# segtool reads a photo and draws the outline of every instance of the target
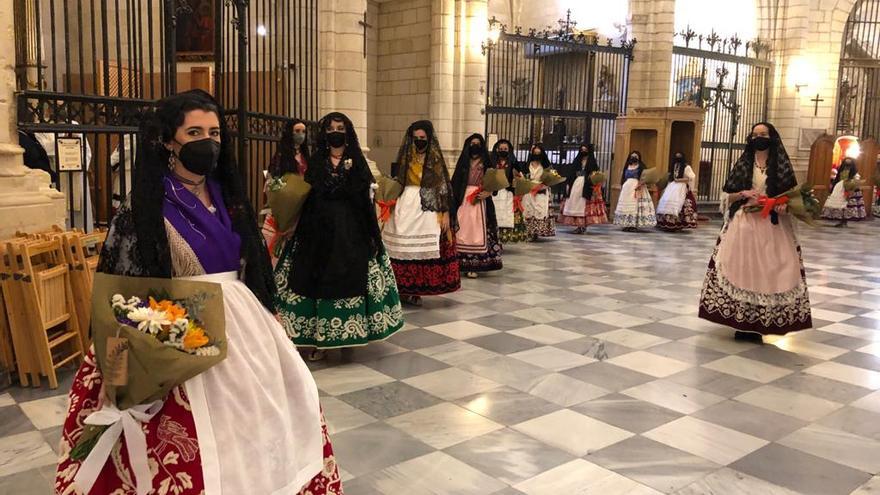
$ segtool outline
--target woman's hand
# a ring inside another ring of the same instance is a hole
[[[787,205],[783,204],[782,205],[778,205],[774,207],[774,212],[775,210],[777,214],[782,214],[787,212]]]
[[[442,232],[446,232],[448,231],[450,227],[449,214],[447,213],[441,213],[440,216],[440,222],[441,230]]]

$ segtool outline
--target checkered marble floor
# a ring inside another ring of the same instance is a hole
[[[880,490],[880,399],[880,221],[845,228],[801,229],[815,328],[759,345],[734,341],[730,330],[696,318],[699,291],[719,225],[705,224],[696,232],[625,234],[612,227],[597,228],[584,237],[561,233],[556,239],[507,249],[502,272],[464,281],[460,293],[425,299],[423,308],[407,308],[407,327],[387,341],[356,350],[344,363],[337,352],[313,367],[348,495],[387,494],[425,495],[598,494],[868,494]],[[66,406],[64,393],[11,388],[0,392],[0,493],[50,494],[56,443]]]

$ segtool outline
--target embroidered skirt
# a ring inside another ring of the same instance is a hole
[[[460,268],[461,272],[484,272],[500,270],[503,266],[502,261],[502,257],[503,249],[496,229],[489,228],[487,234],[487,240],[488,248],[486,252],[478,254],[459,251],[458,255]]]
[[[500,242],[505,245],[528,241],[529,238],[522,212],[517,210],[513,213],[514,223],[514,228],[499,228],[499,234]]]
[[[232,276],[220,280],[223,288],[227,336],[230,342],[227,359],[172,390],[155,416],[141,425],[145,437],[148,463],[154,467],[150,493],[173,493],[183,495],[230,493],[267,494],[281,492],[334,495],[342,492],[341,483],[320,411],[316,387],[307,368],[275,319],[259,302],[250,290],[231,273],[211,275],[198,279],[213,282],[215,277]],[[77,374],[70,392],[70,407],[62,430],[61,455],[55,482],[56,493],[72,493],[73,480],[83,464],[70,458],[71,450],[82,436],[85,418],[100,407],[103,375],[90,352]],[[122,437],[99,473],[90,493],[132,495],[136,493],[132,465]],[[262,428],[271,423],[272,429]]]
[[[608,223],[607,212],[604,199],[601,193],[601,186],[595,186],[592,198],[588,200],[583,197],[583,188],[585,185],[585,180],[582,176],[575,179],[569,198],[560,205],[560,212],[557,218],[557,223],[582,228],[589,225],[604,224]]]
[[[825,204],[822,211],[822,218],[830,220],[838,220],[859,221],[863,220],[867,218],[867,212],[862,190],[858,188],[847,195],[844,189],[843,182],[838,182]]]
[[[457,291],[460,287],[460,268],[455,241],[446,232],[440,235],[439,244],[440,256],[434,259],[407,260],[391,258],[391,263],[397,283],[399,294],[414,296],[438,295]]]
[[[693,229],[698,227],[697,214],[695,197],[686,184],[680,183],[674,183],[668,186],[657,208],[657,227],[663,230],[670,231],[677,231],[685,229]],[[674,185],[684,186],[682,191],[673,191],[676,195],[684,192],[682,202],[674,201],[663,202],[667,197],[667,191]],[[672,208],[679,208],[674,213],[670,212]]]
[[[639,187],[637,179],[631,178],[624,183],[621,189],[615,213],[614,224],[626,228],[632,228],[655,227],[657,222],[654,205],[647,187]]]
[[[769,219],[762,219],[759,214],[738,211],[732,220],[723,228],[711,258],[702,290],[699,311],[700,317],[738,330],[763,334],[780,334],[810,328],[812,324],[808,290],[801,252],[788,215],[780,215],[779,225],[773,225]]]
[[[524,218],[527,234],[530,238],[539,237],[552,237],[556,235],[555,228],[555,219],[551,216],[549,211],[550,195],[549,191],[543,194],[527,194],[523,195],[522,200],[524,211]]]
[[[299,295],[286,288],[285,274],[290,273],[293,253],[293,248],[284,250],[275,273],[278,290],[276,302],[282,324],[291,340],[298,346],[326,349],[361,346],[388,338],[404,325],[400,299],[393,271],[387,254],[381,254],[368,263],[368,274],[367,293],[362,296],[339,299],[313,299]]]

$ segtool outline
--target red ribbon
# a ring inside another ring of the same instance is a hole
[[[513,201],[514,212],[524,212],[524,207],[522,203],[522,197],[520,196],[514,196]]]
[[[467,201],[472,204],[476,204],[478,200],[477,197],[482,191],[483,193],[483,188],[479,187],[466,197]]]
[[[593,192],[594,198],[596,197],[600,197],[602,194],[602,188],[601,184],[597,184],[593,186]]]
[[[277,224],[273,216],[269,216],[266,220],[266,223],[271,230],[272,234],[268,244],[268,248],[270,253],[275,253],[275,247],[278,241],[282,236],[280,232],[278,231]]]
[[[786,205],[789,201],[789,196],[783,196],[774,198],[770,198],[766,196],[760,196],[758,199],[758,205],[762,206],[761,217],[765,218],[769,217],[771,211],[777,206]]]
[[[391,217],[392,209],[396,204],[398,200],[389,200],[387,201],[377,201],[377,204],[380,208],[379,220],[383,222],[387,222]]]
[[[530,193],[532,196],[536,196],[538,192],[542,190],[544,187],[544,185],[543,184],[539,184],[531,189],[530,192]]]

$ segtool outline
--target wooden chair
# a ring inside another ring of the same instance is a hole
[[[49,240],[38,240],[11,245],[18,265],[17,273],[13,277],[19,288],[28,320],[26,331],[30,334],[41,373],[48,377],[50,388],[58,388],[56,370],[65,364],[84,357],[84,351],[72,289],[70,272],[60,238]]]
[[[36,356],[30,332],[30,322],[19,284],[14,280],[18,273],[20,264],[17,258],[17,244],[27,241],[23,238],[5,241],[0,244],[0,291],[2,291],[5,311],[8,322],[14,357],[15,368],[21,385],[25,387],[30,385],[39,386],[40,382],[40,372],[39,361]]]
[[[68,233],[61,237],[67,262],[71,270],[71,278],[74,303],[78,319],[83,349],[88,349],[91,342],[89,333],[91,310],[91,297],[95,271],[96,271],[101,250],[106,237],[106,232],[95,232],[90,234]]]

